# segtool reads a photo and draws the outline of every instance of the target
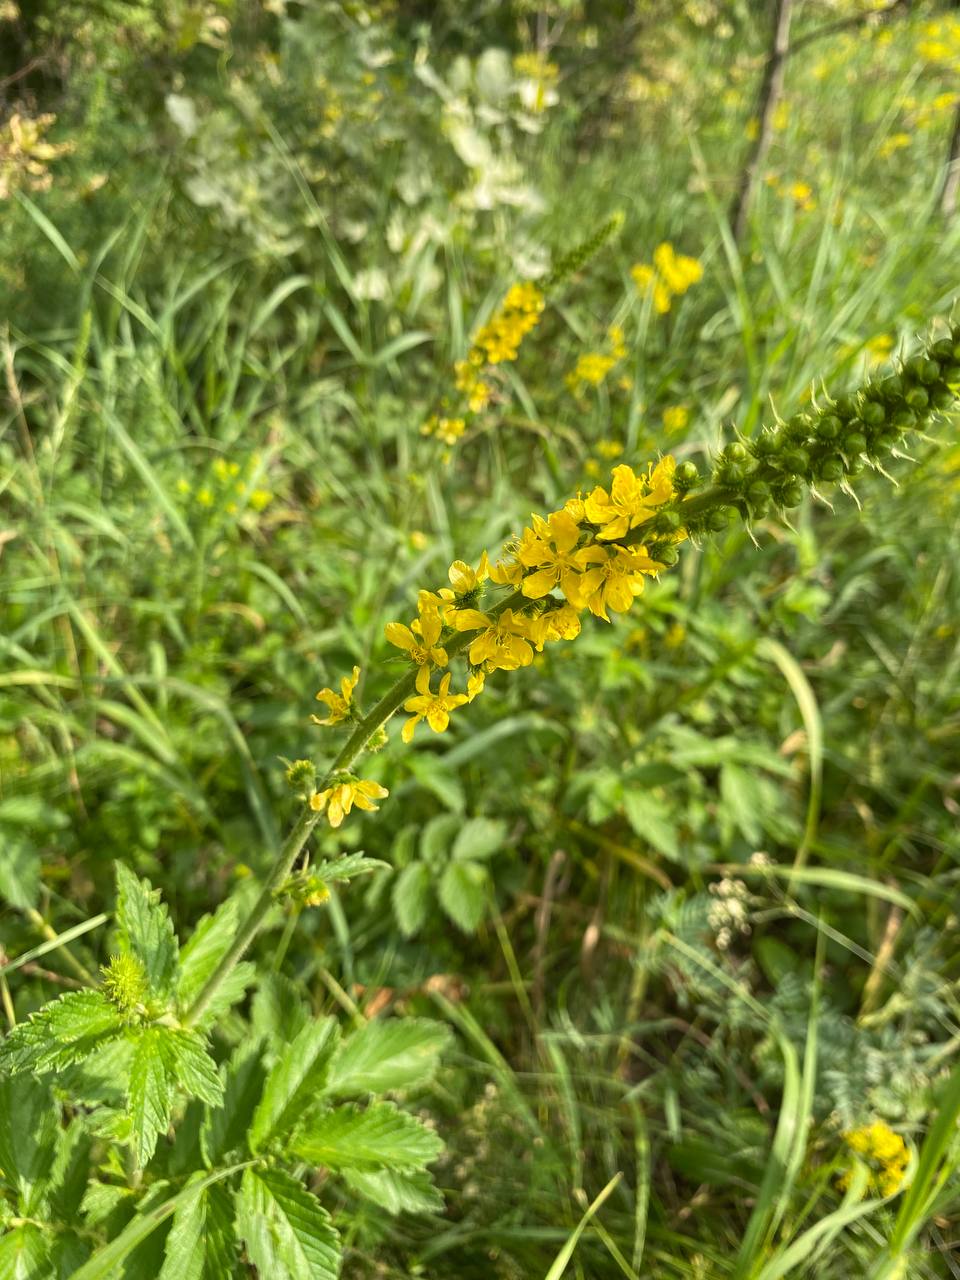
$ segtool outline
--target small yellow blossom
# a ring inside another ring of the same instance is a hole
[[[349,814],[353,806],[366,811],[376,811],[378,807],[372,800],[384,798],[389,794],[388,790],[376,782],[368,780],[352,779],[336,783],[320,792],[315,792],[311,795],[309,803],[312,810],[319,813],[325,813],[330,826],[335,829],[340,826],[345,816]]]
[[[523,282],[511,286],[498,310],[473,338],[473,350],[480,355],[482,362],[493,365],[516,359],[522,339],[538,322],[545,305],[543,293],[531,282]]]
[[[591,562],[604,558],[597,548],[593,547],[577,550],[580,533],[579,524],[567,509],[550,514],[546,520],[534,515],[532,527],[525,530],[519,548],[519,559],[524,568],[533,571],[523,578],[522,589],[524,596],[531,599],[541,599],[558,586],[569,602],[578,597],[578,579]]]
[[[466,396],[468,405],[471,412],[478,412],[485,408],[489,402],[491,394],[491,388],[483,379],[475,362],[469,359],[456,362],[454,368],[456,389]]]
[[[612,460],[622,455],[624,451],[623,445],[618,441],[610,439],[605,439],[597,442],[596,449],[597,453],[603,458],[607,460]]]
[[[905,132],[898,132],[887,137],[881,144],[878,150],[878,155],[882,158],[886,158],[896,153],[897,151],[909,146],[911,142],[911,138],[909,134]]]
[[[196,491],[196,499],[198,504],[204,507],[212,507],[214,503],[214,496],[212,492],[209,488],[205,486]]]
[[[425,666],[417,673],[416,686],[418,693],[405,701],[404,709],[412,714],[403,727],[401,735],[403,742],[408,743],[412,740],[417,724],[425,718],[433,732],[444,732],[449,725],[449,712],[470,699],[467,694],[449,694],[451,675],[448,671],[441,679],[437,694],[430,690],[430,670]]]
[[[643,593],[643,576],[657,574],[663,567],[648,556],[643,545],[633,549],[618,547],[610,548],[601,564],[592,566],[578,582],[578,593],[573,602],[577,607],[586,607],[596,616],[608,622],[607,608],[617,612],[629,611],[635,597]]]
[[[662,414],[662,419],[665,430],[671,434],[684,430],[689,423],[689,408],[685,405],[677,405],[666,408]]]
[[[624,537],[628,531],[649,520],[655,515],[657,507],[670,500],[674,493],[672,481],[676,463],[668,454],[653,468],[648,476],[637,476],[628,465],[622,464],[614,468],[609,495],[602,487],[596,487],[585,501],[586,517],[594,524],[602,526],[601,532],[597,535],[600,540],[616,540]]]
[[[530,664],[533,659],[533,651],[529,641],[529,620],[507,608],[495,618],[476,610],[463,610],[457,616],[455,624],[460,631],[480,630],[480,634],[472,640],[468,653],[469,662],[473,667],[485,666],[486,670],[513,670]]]
[[[451,585],[457,596],[469,595],[477,591],[480,586],[489,577],[490,567],[486,552],[484,552],[476,570],[464,562],[458,560],[453,562],[448,571],[448,577]]]
[[[454,418],[441,417],[433,414],[420,428],[421,434],[425,436],[433,436],[445,444],[451,447],[457,443],[466,430],[466,420],[460,417]]]
[[[878,1121],[843,1133],[843,1140],[852,1151],[871,1165],[871,1182],[883,1196],[893,1196],[900,1188],[910,1161],[910,1153],[902,1137],[883,1122]],[[849,1183],[849,1173],[839,1179],[841,1190]]]
[[[670,311],[673,298],[683,294],[702,279],[704,269],[698,259],[683,255],[677,255],[669,242],[663,242],[654,250],[653,265],[642,263],[635,264],[631,271],[631,275],[639,291],[644,294],[652,296],[655,311],[660,315]]]
[[[405,651],[412,661],[418,665],[426,667],[431,664],[442,667],[448,664],[448,656],[445,649],[437,644],[443,625],[441,618],[438,613],[424,612],[410,627],[398,622],[387,623],[385,627],[385,636],[389,643]]]
[[[273,499],[273,494],[269,491],[261,488],[257,488],[252,491],[249,498],[249,504],[255,512],[259,512],[263,511]]]
[[[340,694],[329,688],[322,689],[316,696],[316,700],[323,702],[329,707],[329,715],[323,720],[312,714],[311,719],[316,725],[329,726],[339,724],[351,716],[353,693],[360,676],[360,666],[354,666],[351,675],[342,677]]]

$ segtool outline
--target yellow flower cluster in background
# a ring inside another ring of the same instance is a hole
[[[789,182],[783,182],[776,174],[768,174],[765,179],[766,183],[779,197],[791,199],[802,212],[812,212],[816,207],[816,202],[812,188],[809,183],[800,180]]]
[[[662,421],[667,434],[674,434],[684,430],[688,425],[690,414],[688,406],[682,404],[665,408],[662,414]]]
[[[698,259],[683,255],[677,255],[669,242],[662,242],[654,251],[652,264],[642,263],[635,264],[631,270],[631,275],[639,291],[643,294],[652,297],[655,311],[660,315],[670,311],[673,299],[684,294],[693,285],[703,278],[703,267]]]
[[[882,1196],[892,1196],[900,1189],[910,1160],[910,1153],[902,1137],[880,1121],[845,1132],[842,1136],[845,1143],[855,1154],[869,1163],[871,1171],[871,1184]],[[837,1182],[842,1191],[849,1185],[851,1175],[847,1171]]]
[[[32,191],[45,191],[52,185],[52,176],[48,169],[48,164],[73,150],[73,143],[54,144],[45,140],[44,134],[56,120],[56,116],[48,113],[31,119],[15,111],[0,128],[0,199],[7,199],[16,188],[24,187]]]
[[[422,721],[436,733],[447,730],[452,712],[479,696],[489,673],[529,666],[548,643],[574,640],[581,631],[581,616],[585,611],[610,622],[610,613],[626,613],[644,589],[645,579],[664,570],[637,533],[677,496],[674,484],[675,460],[668,455],[642,473],[623,463],[614,468],[609,487],[597,486],[544,517],[536,514],[502,559],[492,565],[485,551],[475,567],[457,560],[448,569],[448,586],[418,592],[417,616],[408,623],[387,622],[384,636],[416,669],[415,692],[402,703],[408,715],[401,736],[408,743]],[[338,827],[351,808],[373,809],[371,801],[386,794],[376,783],[346,779],[310,796],[310,806]],[[323,689],[316,697],[330,708],[328,717],[313,722],[329,727],[356,717],[352,696],[360,673],[357,667],[341,681],[341,690]],[[452,690],[451,658],[466,653],[466,688]],[[686,536],[678,520],[670,524],[666,541],[677,542]],[[500,598],[487,601],[487,594],[501,588]],[[666,537],[661,530],[656,540],[661,547]]]
[[[451,418],[432,415],[420,428],[421,435],[434,437],[451,447],[457,443],[466,430],[466,420],[461,417]]]
[[[920,58],[927,62],[941,66],[952,66],[960,63],[960,17],[949,15],[924,24],[917,46],[917,52]]]
[[[627,354],[622,326],[613,325],[607,330],[608,349],[603,352],[590,352],[580,356],[574,369],[564,377],[565,383],[574,394],[579,394],[583,386],[599,387],[605,380],[607,375]]]
[[[215,459],[205,480],[195,486],[182,476],[177,482],[177,491],[184,497],[191,498],[200,508],[215,509],[228,516],[237,516],[243,507],[248,507],[259,514],[270,504],[274,496],[270,491],[255,485],[261,462],[260,455],[255,453],[250,456],[245,465],[219,457]]]

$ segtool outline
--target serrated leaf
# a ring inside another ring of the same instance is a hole
[[[122,1026],[118,1010],[97,991],[81,991],[66,994],[32,1014],[27,1022],[14,1027],[0,1046],[0,1066],[13,1073],[26,1070],[37,1072],[60,1069],[91,1054],[107,1040],[119,1034]]]
[[[46,1233],[33,1223],[27,1223],[16,1227],[0,1237],[0,1280],[33,1280],[38,1276],[50,1276],[46,1264],[48,1260],[48,1238]]]
[[[49,1250],[48,1263],[52,1268],[56,1280],[70,1280],[90,1255],[90,1245],[73,1231],[65,1231],[58,1234]]]
[[[310,867],[311,877],[327,884],[345,882],[361,875],[369,874],[390,865],[382,860],[371,858],[361,852],[343,855],[325,862]]]
[[[636,790],[625,792],[623,799],[624,810],[631,826],[637,835],[671,860],[680,859],[675,822],[669,804],[648,792]]]
[[[488,873],[481,864],[467,861],[451,861],[445,869],[438,885],[438,897],[441,905],[451,920],[467,933],[474,933],[484,917],[487,904]]]
[[[453,858],[457,860],[480,860],[490,857],[502,847],[506,833],[506,824],[503,820],[484,817],[476,817],[466,821],[460,829],[453,847]]]
[[[203,1280],[232,1280],[236,1273],[237,1247],[235,1233],[235,1199],[224,1183],[217,1183],[208,1187],[205,1192],[205,1260]]]
[[[256,979],[256,968],[253,963],[244,961],[237,964],[222,982],[202,1015],[194,1025],[200,1031],[211,1027],[239,1001],[243,998],[247,990]]]
[[[450,1041],[450,1031],[443,1024],[427,1019],[390,1019],[370,1022],[350,1035],[341,1045],[333,1060],[324,1093],[339,1097],[366,1093],[380,1093],[430,1081],[436,1069],[440,1054]]]
[[[149,882],[140,879],[120,861],[115,866],[118,893],[116,915],[121,949],[133,955],[140,961],[148,980],[150,993],[154,997],[167,998],[173,994],[178,968],[178,944],[166,906],[161,900],[160,891],[153,889]]]
[[[54,1161],[50,1171],[46,1196],[53,1216],[63,1222],[75,1222],[88,1184],[90,1169],[90,1150],[91,1140],[78,1116],[70,1124],[68,1128],[60,1133]],[[57,1112],[51,1107],[51,1113],[55,1120]]]
[[[179,1029],[167,1033],[165,1037],[164,1050],[169,1070],[178,1084],[191,1096],[199,1098],[210,1106],[219,1106],[223,1099],[223,1086],[215,1063],[207,1051],[203,1038],[192,1030]]]
[[[284,1172],[274,1169],[246,1169],[237,1198],[236,1232],[245,1243],[248,1256],[260,1275],[271,1280],[337,1280],[340,1267],[339,1238],[320,1202],[297,1181]]]
[[[174,1212],[170,1229],[166,1237],[163,1262],[157,1280],[202,1280],[205,1257],[204,1237],[205,1219],[205,1200],[203,1190],[199,1188],[194,1195],[182,1199]]]
[[[459,818],[452,814],[441,814],[431,819],[423,829],[420,841],[420,858],[430,866],[439,867],[446,862],[461,823]]]
[[[369,1172],[387,1168],[406,1170],[422,1168],[439,1155],[443,1148],[442,1139],[418,1119],[389,1102],[379,1102],[364,1108],[352,1103],[314,1116],[294,1139],[290,1148],[293,1153],[315,1165],[332,1169],[353,1169]]]
[[[254,1114],[249,1134],[250,1150],[256,1152],[272,1139],[289,1131],[316,1100],[321,1091],[327,1075],[331,1058],[339,1040],[339,1028],[334,1018],[329,1017],[307,1023],[293,1041],[282,1050],[267,1077],[260,1102]]]
[[[0,1078],[0,1169],[4,1181],[17,1192],[20,1213],[29,1215],[44,1187],[56,1153],[59,1107],[55,1107],[47,1083],[26,1075]]]
[[[202,917],[198,922],[189,940],[180,952],[180,970],[177,986],[177,996],[180,1007],[184,1009],[190,1005],[228,950],[234,939],[239,921],[239,904],[235,898],[229,898],[213,913]]]
[[[431,887],[431,873],[424,863],[416,861],[406,866],[396,878],[392,892],[392,902],[399,926],[405,936],[410,937],[419,931],[425,921],[430,901]]]
[[[375,1172],[352,1170],[343,1170],[343,1178],[351,1188],[391,1214],[403,1212],[422,1213],[441,1211],[444,1206],[443,1198],[426,1171],[405,1171],[384,1169]]]
[[[29,910],[36,907],[40,880],[41,860],[35,844],[0,827],[0,896],[13,906],[23,910]]]
[[[279,973],[271,973],[259,978],[257,991],[252,1001],[251,1021],[254,1034],[267,1040],[279,1048],[293,1040],[308,1020],[308,1015],[296,986],[290,979]]]
[[[133,1127],[135,1153],[138,1165],[143,1169],[152,1156],[159,1136],[168,1129],[173,1090],[169,1076],[164,1043],[168,1033],[160,1027],[148,1027],[142,1031],[136,1044],[131,1064],[128,1092],[129,1112]]]
[[[205,1162],[210,1168],[232,1151],[245,1148],[252,1115],[262,1094],[266,1073],[261,1060],[262,1044],[258,1039],[251,1043],[243,1043],[237,1048],[229,1061],[220,1071],[224,1086],[223,1104],[215,1109],[207,1109],[200,1134],[201,1148]]]

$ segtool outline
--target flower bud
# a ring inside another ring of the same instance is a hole
[[[794,447],[786,450],[782,453],[780,461],[785,471],[795,475],[805,475],[810,465],[810,455],[804,448]]]
[[[860,407],[859,415],[863,422],[872,427],[877,427],[883,424],[886,418],[886,413],[883,405],[876,401],[868,400]]]
[[[726,506],[720,506],[712,510],[708,513],[706,522],[709,529],[716,532],[722,531],[730,524],[736,513],[733,508]]]
[[[734,463],[741,463],[746,461],[749,455],[746,447],[741,442],[734,442],[726,446],[723,452],[724,459]]]
[[[843,450],[849,455],[857,455],[863,451],[867,445],[867,440],[865,435],[860,431],[853,431],[843,438]]]
[[[829,482],[839,481],[844,475],[844,466],[843,461],[839,456],[831,455],[820,462],[816,468],[819,478]]]
[[[853,397],[848,395],[841,395],[835,403],[834,410],[835,414],[844,419],[848,419],[856,415],[857,409],[855,401]],[[818,426],[818,434],[822,434]],[[828,417],[833,416],[828,414],[823,417]]]
[[[701,479],[699,471],[695,463],[688,460],[679,465],[674,474],[674,486],[677,491],[682,493],[690,490],[700,483]]]
[[[816,424],[816,433],[822,440],[832,440],[838,437],[842,429],[843,424],[840,418],[834,414],[826,414],[820,418]],[[843,416],[848,417],[854,416],[852,412]]]
[[[798,483],[794,481],[789,481],[781,486],[779,492],[776,496],[776,499],[781,506],[788,507],[793,507],[799,505],[803,497],[803,487]]]
[[[894,429],[902,433],[914,429],[917,424],[917,415],[909,408],[904,408],[896,411],[892,417],[891,424]]]
[[[779,452],[782,445],[782,439],[778,431],[763,429],[754,439],[751,444],[752,451],[758,458],[770,458]]]
[[[904,397],[907,405],[916,411],[921,412],[927,408],[930,401],[930,397],[927,391],[921,386],[917,386],[910,389]]]

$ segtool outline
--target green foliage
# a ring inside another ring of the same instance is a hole
[[[0,1053],[0,1276],[168,1277],[539,1277],[949,1277],[958,1219],[955,1050],[958,593],[955,304],[960,228],[933,215],[956,110],[955,61],[927,47],[953,11],[930,0],[867,21],[855,0],[795,4],[794,40],[841,21],[851,25],[795,49],[747,237],[735,248],[723,213],[739,173],[770,30],[764,6],[728,2],[456,5],[43,2],[0,6],[0,188],[5,183],[0,356],[0,882],[6,1034]],[[191,1011],[238,938],[299,803],[344,738],[308,722],[315,692],[359,666],[365,711],[404,667],[381,633],[460,557],[472,563],[623,460],[637,467],[669,450],[692,495],[717,485],[726,506],[625,618],[537,656],[533,669],[490,675],[484,696],[408,750],[390,724],[368,766],[391,793],[379,812],[316,833],[265,907],[260,931],[198,1018]],[[453,367],[515,279],[549,287],[546,312],[453,448],[420,433],[431,413],[459,414]],[[903,1135],[913,1159],[896,1197],[875,1199],[839,1134],[879,1118]],[[701,261],[704,277],[660,314],[630,275],[665,240]],[[53,112],[39,174],[11,158],[10,111],[29,121]],[[596,387],[567,381],[582,354],[611,351],[610,326],[622,327],[626,352]]]

